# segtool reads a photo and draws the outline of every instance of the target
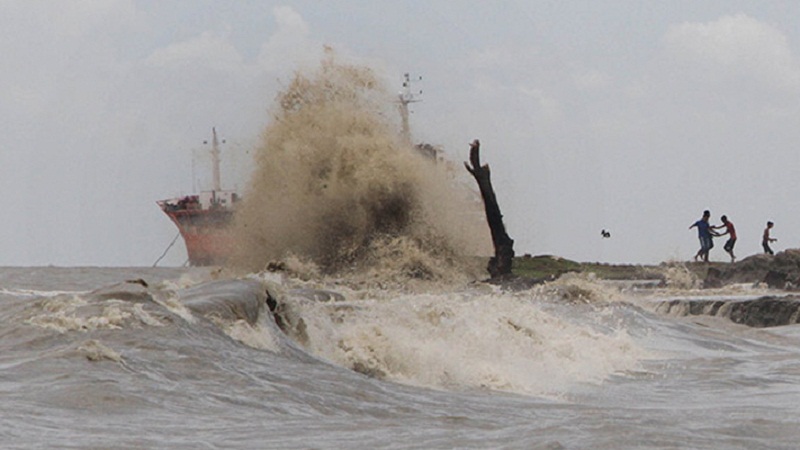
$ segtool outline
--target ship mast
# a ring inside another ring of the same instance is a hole
[[[212,127],[212,138],[211,143],[212,147],[211,150],[213,186],[212,187],[212,202],[217,202],[217,193],[222,191],[221,185],[220,166],[220,143],[225,144],[225,139],[220,140],[217,135],[215,127]],[[208,145],[208,141],[204,139],[203,143]]]
[[[404,76],[403,89],[399,94],[399,106],[401,118],[401,134],[402,138],[406,144],[411,144],[411,139],[409,123],[409,110],[408,105],[411,103],[422,101],[415,96],[423,94],[421,90],[418,93],[412,92],[411,85],[412,81],[408,72]],[[420,81],[423,77],[419,77],[414,81]]]
[[[213,191],[221,191],[220,168],[220,156],[219,143],[216,132],[215,127],[212,127],[212,146],[211,153],[212,159],[213,181]]]

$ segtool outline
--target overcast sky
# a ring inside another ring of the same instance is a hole
[[[208,187],[207,140],[213,125],[225,139],[223,185],[244,188],[250,149],[268,122],[271,102],[295,70],[316,65],[326,44],[345,57],[371,66],[399,90],[404,71],[421,77],[422,102],[414,104],[410,123],[417,139],[442,145],[451,160],[466,160],[470,140],[481,138],[483,160],[491,165],[495,189],[518,254],[554,254],[581,261],[650,262],[691,258],[698,246],[696,232],[687,228],[708,208],[716,224],[724,213],[737,225],[740,257],[758,252],[765,221],[775,221],[776,250],[800,246],[800,185],[797,171],[800,161],[800,1],[642,1],[638,0],[534,1],[304,1],[150,0],[23,1],[0,0],[0,124],[0,186],[5,194],[0,223],[0,265],[152,265],[178,232],[154,201]],[[178,243],[161,263],[180,266],[186,259],[185,249]],[[711,259],[726,260],[719,240]],[[612,231],[612,239],[600,239],[602,228]]]

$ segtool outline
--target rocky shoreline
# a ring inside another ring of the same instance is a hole
[[[703,315],[725,318],[735,323],[757,328],[762,328],[796,324],[800,321],[800,298],[796,295],[792,294],[785,296],[766,296],[755,299],[739,300],[691,300],[679,299],[661,302],[657,307],[656,311],[665,315],[678,316],[698,316]]]
[[[731,264],[709,266],[704,281],[704,287],[713,288],[735,283],[763,282],[772,288],[793,291],[800,290],[800,249],[788,249],[773,256],[764,254],[755,255]]]
[[[682,268],[697,280],[700,288],[717,288],[732,284],[763,282],[771,288],[792,291],[800,291],[800,249],[788,249],[775,255],[757,254],[733,263],[709,262],[666,262],[656,265],[581,263],[551,255],[525,256],[515,258],[513,268],[514,278],[524,278],[526,284],[535,284],[553,280],[566,273],[594,273],[598,278],[606,280],[660,280],[667,284],[670,269]],[[510,279],[500,284],[514,281]]]
[[[657,306],[656,312],[673,316],[711,316],[725,318],[735,323],[758,328],[790,325],[800,323],[800,295],[793,294],[800,291],[800,249],[790,249],[774,255],[754,255],[733,263],[666,262],[658,265],[616,265],[596,263],[580,263],[549,255],[531,257],[527,255],[514,259],[514,276],[499,282],[507,289],[521,289],[555,279],[566,273],[594,273],[597,278],[605,280],[652,280],[651,286],[665,286],[677,283],[682,287],[711,289],[733,284],[752,283],[762,283],[773,289],[782,290],[788,293],[749,299],[720,299],[710,300],[680,299],[664,301]]]

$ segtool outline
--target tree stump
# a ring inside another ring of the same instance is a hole
[[[464,163],[465,167],[477,181],[484,204],[487,221],[490,228],[494,250],[494,257],[490,258],[487,269],[492,279],[511,275],[512,264],[514,255],[513,245],[514,241],[507,235],[498,203],[490,179],[490,170],[488,164],[481,166],[479,153],[480,145],[479,140],[475,139],[470,145],[470,164]]]

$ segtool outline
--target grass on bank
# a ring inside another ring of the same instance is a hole
[[[525,255],[521,257],[515,257],[512,266],[512,272],[521,277],[540,279],[554,279],[568,272],[587,273],[591,272],[601,279],[614,280],[631,280],[654,279],[660,278],[659,272],[655,267],[649,266],[622,264],[588,263],[581,263],[555,256],[547,255],[535,256]]]

